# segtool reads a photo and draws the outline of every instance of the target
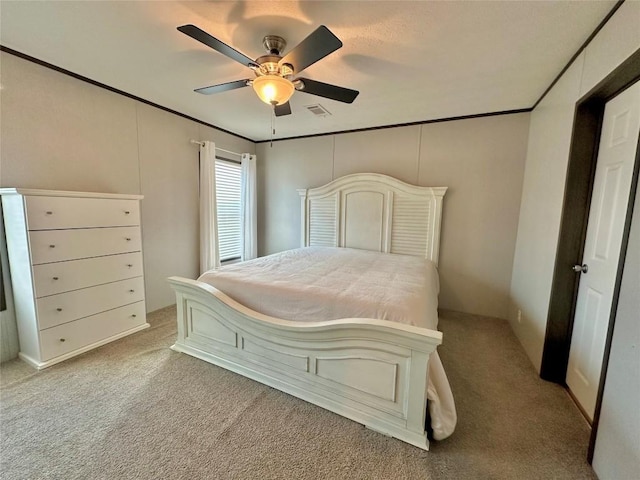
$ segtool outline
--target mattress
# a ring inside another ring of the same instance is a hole
[[[437,269],[431,261],[416,257],[345,248],[317,247],[305,247],[222,267],[205,273],[197,280],[210,284],[243,305],[258,312],[286,320],[301,321],[322,321],[347,318],[371,318],[392,321],[437,330],[437,299],[439,288]],[[433,439],[440,440],[453,433],[457,419],[454,401],[444,369],[436,351],[430,358],[428,394]]]

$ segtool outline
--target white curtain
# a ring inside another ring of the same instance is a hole
[[[200,148],[200,174],[199,178],[200,230],[200,273],[220,267],[218,247],[217,209],[216,204],[215,156],[215,142],[205,141]]]
[[[241,179],[241,232],[242,260],[249,260],[257,257],[257,209],[256,186],[256,156],[244,153],[241,158],[241,166],[242,170]]]

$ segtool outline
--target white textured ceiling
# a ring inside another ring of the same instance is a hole
[[[367,1],[223,2],[165,1],[70,1],[0,1],[0,41],[2,45],[160,105],[257,141],[270,138],[271,111],[249,87],[208,96],[193,93],[194,88],[251,77],[252,71],[177,31],[176,27],[190,22],[254,59],[263,54],[262,39],[267,33],[283,36],[291,49],[322,23],[343,41],[343,47],[305,70],[303,76],[361,91],[351,106],[297,91],[291,101],[293,115],[275,119],[276,138],[280,138],[520,109],[531,107],[615,4],[615,0],[599,1]],[[325,118],[315,117],[303,107],[319,103],[333,114]]]

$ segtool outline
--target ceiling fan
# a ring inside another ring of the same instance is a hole
[[[346,103],[352,103],[358,95],[358,91],[297,76],[305,69],[336,50],[342,47],[342,43],[326,26],[320,26],[293,49],[282,57],[287,42],[280,36],[270,35],[264,37],[263,44],[268,53],[254,60],[217,39],[194,25],[189,24],[176,28],[181,32],[253,70],[255,77],[210,86],[196,89],[195,92],[207,95],[244,87],[251,86],[262,101],[273,106],[276,116],[291,115],[289,101],[295,90]]]

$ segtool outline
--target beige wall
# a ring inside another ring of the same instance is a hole
[[[516,246],[510,292],[512,300],[508,319],[535,367],[540,368],[558,237],[575,107],[576,102],[622,62],[640,47],[640,2],[625,2],[575,61],[549,93],[532,113]],[[521,321],[517,320],[517,310],[522,312]]]
[[[559,229],[574,113],[584,57],[583,53],[578,57],[556,85],[532,113],[528,149],[528,157],[526,165],[517,238],[512,277],[511,293],[512,301],[509,317],[513,328],[535,366],[539,368],[542,356],[547,316]],[[517,310],[521,310],[521,320],[517,320]]]
[[[138,105],[139,163],[142,193],[145,197],[142,204],[143,251],[145,263],[145,275],[147,308],[152,311],[175,302],[166,280],[167,276],[176,275],[194,278],[198,272],[198,227],[199,223],[198,208],[198,147],[189,143],[189,139],[198,137],[198,124],[147,105]]]
[[[333,177],[333,136],[322,136],[306,139],[274,142],[272,147],[265,143],[257,145],[258,234],[258,252],[260,256],[299,247],[301,234],[300,199],[296,189],[320,186],[330,181]]]
[[[334,162],[334,178],[338,178],[348,174],[364,172],[374,172],[388,175],[409,183],[417,184],[420,159],[420,146],[422,126],[412,126],[335,135],[335,146],[333,154]],[[429,131],[429,126],[424,128]]]
[[[2,68],[0,151],[0,186],[50,189],[143,194],[142,213],[147,309],[151,311],[176,302],[165,280],[169,275],[196,276],[198,268],[198,147],[188,143],[190,139],[213,140],[217,146],[233,151],[254,153],[256,147],[253,143],[75,79],[2,52],[0,60]]]
[[[0,95],[1,130],[0,135],[0,185],[33,188],[124,193],[140,193],[140,183],[137,144],[136,102],[5,53],[0,53],[2,89]]]
[[[506,318],[508,311],[512,264],[515,245],[529,122],[529,114],[520,114],[426,125],[423,129],[421,144],[419,183],[423,185],[442,185],[450,187],[445,197],[442,229],[441,264],[441,304],[445,308]]]
[[[440,262],[439,267],[441,284],[440,307],[449,309],[506,318],[509,302],[509,291],[529,122],[529,114],[508,115],[309,138],[261,144],[257,145],[260,213],[258,230],[260,254],[264,255],[300,246],[300,204],[296,189],[319,186],[346,174],[361,172],[383,173],[413,184],[449,187],[444,202]]]

